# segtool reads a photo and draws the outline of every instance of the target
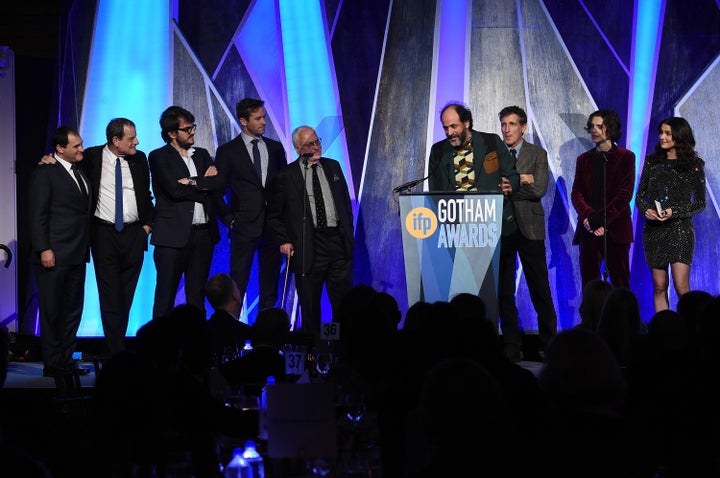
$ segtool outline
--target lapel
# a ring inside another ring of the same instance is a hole
[[[93,151],[90,156],[86,157],[83,161],[88,161],[88,168],[82,168],[87,170],[89,174],[89,179],[96,190],[99,190],[100,186],[102,167],[102,158],[104,146],[98,149]],[[100,154],[95,154],[96,150]]]
[[[179,170],[180,174],[178,174],[178,177],[189,177],[190,173],[189,168],[180,154],[172,145],[168,143],[165,147],[167,148],[170,158],[170,165],[174,167]]]
[[[66,171],[70,177],[70,181],[72,182],[73,188],[76,192],[79,198],[86,201],[88,211],[92,202],[93,192],[93,186],[82,168],[78,167],[77,170],[80,176],[83,180],[85,184],[87,191],[88,196],[84,199],[83,194],[78,185],[75,181],[72,171]]]

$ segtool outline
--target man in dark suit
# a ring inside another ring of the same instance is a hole
[[[219,273],[212,276],[208,281],[205,288],[205,293],[209,303],[215,309],[208,321],[208,327],[217,364],[237,358],[246,340],[251,340],[250,326],[239,320],[242,303],[242,297],[239,290],[232,277],[224,273]]]
[[[183,276],[186,302],[204,312],[204,290],[209,274],[215,244],[220,240],[215,209],[216,197],[222,190],[222,182],[207,150],[193,145],[196,127],[192,113],[178,106],[171,106],[163,112],[160,119],[161,134],[167,145],[152,151],[149,155],[149,162],[156,201],[151,242],[154,246],[154,258],[157,274],[153,313],[153,319],[166,314],[173,309],[180,281]]]
[[[277,172],[287,164],[285,151],[281,143],[264,137],[266,121],[264,102],[256,99],[246,98],[236,104],[236,114],[242,128],[242,134],[217,148],[216,161],[218,172],[227,190],[227,201],[218,201],[218,216],[229,229],[230,245],[230,273],[240,292],[241,304],[246,292],[255,253],[258,253],[259,299],[258,310],[275,307],[278,297],[278,282],[281,264],[281,254],[270,238],[270,232],[266,224],[266,208],[269,198],[273,180]]]
[[[518,228],[510,234],[502,236],[499,277],[499,308],[505,353],[510,360],[519,363],[522,359],[522,344],[518,313],[515,300],[516,268],[518,256],[522,265],[531,299],[536,312],[541,349],[543,353],[550,340],[557,333],[557,318],[549,285],[545,243],[545,218],[543,206],[541,201],[547,190],[548,182],[548,166],[547,153],[543,148],[524,141],[523,136],[527,128],[527,115],[523,109],[517,106],[510,106],[500,110],[499,117],[503,138],[506,148],[514,159],[516,168],[520,176],[520,187],[510,195]]]
[[[574,179],[571,194],[572,203],[578,215],[577,225],[572,244],[579,245],[579,261],[583,287],[591,280],[601,278],[600,269],[601,263],[605,262],[605,272],[609,273],[610,280],[615,288],[630,288],[630,269],[629,256],[630,246],[633,241],[633,230],[630,205],[633,196],[635,176],[635,156],[633,152],[617,145],[622,133],[619,115],[614,110],[602,109],[590,114],[585,128],[596,147],[581,154],[577,159]]]
[[[293,131],[292,140],[299,157],[277,173],[274,183],[272,196],[268,212],[268,222],[273,232],[273,237],[282,254],[292,257],[290,267],[294,274],[299,296],[302,316],[302,331],[319,339],[321,320],[320,307],[323,287],[325,285],[334,314],[345,295],[353,286],[353,250],[354,244],[352,207],[348,187],[340,164],[335,160],[323,157],[321,141],[312,127],[300,126]]]
[[[89,260],[89,227],[92,187],[86,176],[77,165],[83,158],[82,139],[77,131],[61,125],[53,135],[55,163],[37,167],[32,176],[29,188],[29,217],[31,244],[31,259],[34,264],[38,288],[41,348],[44,364],[43,376],[56,376],[65,374],[86,375],[89,370],[78,367],[72,357],[77,340],[76,336],[81,320],[83,308],[86,265]]]

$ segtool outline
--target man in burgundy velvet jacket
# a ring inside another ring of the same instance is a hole
[[[617,112],[603,109],[594,112],[589,116],[585,130],[590,133],[595,147],[578,156],[571,196],[572,203],[578,215],[577,226],[572,244],[579,245],[579,261],[583,286],[592,279],[601,279],[600,266],[604,259],[611,283],[616,287],[630,288],[629,252],[633,237],[630,203],[633,194],[635,175],[635,153],[615,144],[621,135],[621,123]]]

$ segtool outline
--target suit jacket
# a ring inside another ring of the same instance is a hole
[[[129,166],[133,182],[138,213],[140,222],[144,226],[152,226],[153,211],[152,194],[150,190],[150,176],[148,162],[145,154],[140,150],[134,155],[124,157]],[[104,145],[87,148],[84,152],[84,159],[80,164],[86,173],[93,187],[92,202],[92,211],[94,212],[97,206],[100,186]]]
[[[222,178],[218,176],[204,177],[205,170],[213,164],[210,154],[204,148],[194,147],[192,158],[197,171],[196,186],[186,185],[176,182],[180,179],[190,177],[190,172],[179,152],[170,143],[149,153],[149,163],[156,202],[152,227],[151,244],[157,246],[184,247],[189,240],[194,212],[194,202],[203,203],[208,219],[210,236],[215,244],[219,241],[219,230],[216,218],[216,196],[222,192]]]
[[[224,188],[228,188],[227,197],[227,203],[223,200],[218,201],[218,217],[228,228],[234,219],[236,223],[232,230],[237,234],[250,238],[257,238],[261,236],[264,229],[267,205],[269,201],[272,189],[272,183],[277,172],[287,165],[285,150],[280,142],[269,139],[263,138],[268,151],[268,165],[265,185],[262,184],[255,170],[252,159],[249,155],[241,134],[234,139],[222,145],[217,149],[216,158],[216,165],[218,169],[218,175],[222,177]]]
[[[509,180],[513,191],[519,190],[519,177],[514,163],[503,141],[497,134],[480,132],[471,129],[476,186],[477,191],[483,192],[492,191],[500,192],[499,186],[504,176]],[[456,186],[454,166],[455,149],[446,138],[434,144],[431,149],[429,161],[429,185],[430,191],[456,191]],[[513,216],[511,204],[507,197],[503,200],[503,234],[513,230],[508,225]]]
[[[70,172],[66,170],[62,164],[57,163],[38,166],[33,173],[29,187],[29,215],[31,250],[31,259],[33,263],[40,264],[40,252],[50,249],[54,250],[56,264],[65,266],[82,264],[89,261],[89,232],[91,201],[84,197]],[[85,178],[90,198],[94,194],[92,184]]]
[[[243,322],[240,321],[224,310],[217,308],[208,320],[207,325],[212,343],[214,353],[219,361],[223,355],[226,346],[237,347],[238,352],[242,348],[246,340],[251,340],[251,327]]]
[[[548,167],[547,152],[539,146],[524,141],[519,151],[516,163],[517,174],[534,174],[534,184],[523,184],[510,196],[514,209],[518,227],[523,236],[531,240],[544,240],[546,232],[545,214],[541,200],[546,193],[548,184]]]
[[[607,231],[608,239],[617,244],[628,244],[633,242],[633,229],[629,203],[633,195],[635,175],[635,156],[633,152],[624,148],[614,145],[612,149],[605,154],[607,161],[606,165],[607,195]],[[597,225],[601,225],[605,211],[602,205],[596,209],[591,205],[593,190],[595,162],[603,159],[594,148],[583,153],[577,158],[575,174],[571,194],[572,203],[578,215],[577,226],[572,244],[578,244],[581,234],[589,234],[582,226],[584,219],[588,218]],[[603,178],[599,178],[600,184]]]
[[[286,243],[293,243],[294,253],[290,267],[295,274],[303,274],[311,270],[314,258],[314,227],[309,199],[306,194],[304,174],[301,162],[297,159],[279,171],[274,181],[273,192],[268,212],[268,222],[273,234],[273,239],[279,246]],[[348,258],[353,257],[354,240],[352,207],[348,188],[340,163],[330,158],[320,157],[320,163],[328,180],[336,211],[339,229],[345,246],[345,253]],[[303,229],[305,233],[305,241],[303,241]],[[305,173],[310,175],[309,168]]]

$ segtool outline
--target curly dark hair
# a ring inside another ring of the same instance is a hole
[[[681,117],[670,117],[663,120],[658,124],[657,133],[660,134],[662,130],[662,126],[666,125],[670,127],[673,139],[675,143],[675,150],[677,158],[677,167],[686,170],[692,169],[697,163],[699,159],[697,153],[694,148],[696,144],[692,129],[687,121]],[[663,149],[658,143],[653,153],[648,156],[648,161],[652,163],[658,162],[667,159],[667,150]]]
[[[606,131],[607,137],[614,143],[620,139],[622,135],[622,124],[619,116],[617,112],[610,109],[600,109],[590,114],[587,121],[585,129],[588,133],[592,133],[592,118],[597,117],[602,118]]]

